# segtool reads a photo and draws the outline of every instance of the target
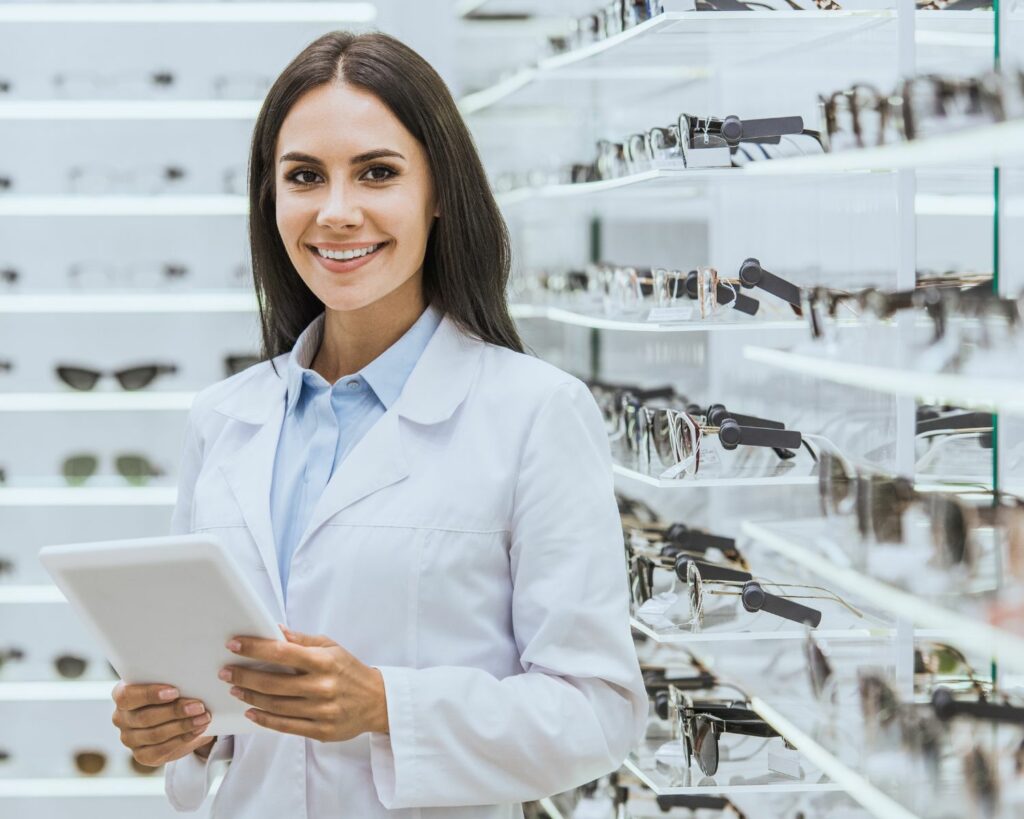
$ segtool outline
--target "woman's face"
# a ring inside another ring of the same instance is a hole
[[[275,157],[276,222],[285,248],[299,276],[327,308],[339,311],[357,310],[378,301],[404,287],[421,290],[425,248],[436,211],[432,182],[424,148],[375,95],[343,83],[331,83],[306,92],[289,111],[279,132]],[[337,260],[326,259],[315,248],[331,251]]]

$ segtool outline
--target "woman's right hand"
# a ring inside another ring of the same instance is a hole
[[[114,688],[112,695],[116,708],[112,717],[113,724],[120,729],[120,739],[139,763],[153,767],[178,759],[198,750],[201,755],[206,755],[216,738],[202,736],[211,718],[200,700],[181,698],[178,691],[171,686],[160,684],[127,685],[121,680]],[[168,698],[161,698],[160,692],[172,692]]]

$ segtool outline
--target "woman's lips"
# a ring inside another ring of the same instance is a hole
[[[315,248],[310,247],[309,251],[314,257],[319,264],[327,270],[334,273],[346,273],[357,269],[375,258],[383,250],[390,245],[390,242],[384,242],[379,245],[376,250],[366,255],[349,260],[342,261],[323,258]]]

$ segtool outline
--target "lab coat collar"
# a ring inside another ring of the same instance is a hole
[[[463,331],[446,313],[418,361],[393,407],[396,413],[416,423],[431,424],[446,420],[463,401],[472,383],[483,342]],[[284,353],[273,359],[277,372],[268,364],[257,371],[221,400],[214,408],[219,413],[244,423],[262,425],[275,415],[278,403],[286,399],[289,353]]]
[[[399,418],[425,425],[440,423],[449,418],[466,397],[475,378],[485,343],[465,333],[446,314],[410,375],[397,401],[359,440],[333,474],[313,509],[310,519],[293,552],[293,561],[316,531],[341,510],[408,476],[410,435],[403,436]],[[248,441],[224,460],[222,469],[260,553],[283,618],[287,616],[269,507],[274,464],[285,409],[287,353],[275,359],[280,376],[267,365],[243,382],[215,407],[218,412],[247,424],[260,426]]]

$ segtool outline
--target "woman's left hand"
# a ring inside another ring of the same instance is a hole
[[[279,732],[300,735],[325,742],[349,740],[366,732],[388,733],[386,699],[382,674],[378,669],[365,665],[337,643],[324,636],[313,636],[290,631],[279,624],[287,642],[253,637],[237,637],[226,646],[236,654],[251,659],[295,668],[299,672],[295,675],[227,665],[221,673],[222,680],[229,671],[232,695],[253,706],[245,715],[253,722]]]

